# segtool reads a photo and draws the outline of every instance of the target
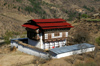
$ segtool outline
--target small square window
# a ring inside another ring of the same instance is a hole
[[[59,36],[59,33],[54,33],[54,36]]]

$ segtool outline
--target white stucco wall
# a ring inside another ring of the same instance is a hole
[[[59,36],[55,36],[54,33],[51,33],[51,38],[62,38],[62,31],[61,33],[60,31]]]
[[[28,48],[30,47],[23,46],[17,43],[12,40],[11,43],[11,47],[16,46],[14,47],[18,48],[19,51],[32,55],[37,56],[43,58],[48,58],[48,54],[44,52],[37,50],[33,48]],[[94,51],[95,47],[93,47],[89,48],[83,49],[83,51],[80,50],[72,51],[64,53],[58,54],[54,57],[52,58],[60,58],[72,55],[77,54],[81,54],[81,53]],[[57,41],[56,43],[58,43]],[[48,45],[48,44],[47,43],[47,45]],[[52,44],[51,43],[51,45],[52,45]]]
[[[94,51],[95,47],[91,47],[91,48],[84,49],[83,51],[80,50],[68,52],[56,55],[54,58],[60,58],[72,55],[77,54],[81,54],[82,53]]]
[[[63,32],[59,32],[59,36],[55,36],[55,33],[49,33],[51,34],[51,38],[55,39],[54,38],[56,39],[57,38],[62,38],[63,36]],[[48,33],[47,33],[43,35],[45,35],[45,37],[43,38],[48,39]],[[66,38],[67,36],[68,38],[68,32],[64,32]]]
[[[62,40],[64,41],[59,41],[51,42],[47,43],[49,42],[44,42],[43,47],[45,49],[49,49],[49,45],[51,50],[52,49],[54,49],[51,47],[55,47],[55,48],[59,46],[59,47],[63,47],[61,46],[66,44],[66,40]]]
[[[18,44],[16,42],[12,41],[11,42],[11,48],[13,48],[13,46],[18,47]]]
[[[18,50],[25,53],[36,56],[46,59],[44,58],[48,58],[48,54],[44,52],[42,52],[33,48],[28,48],[30,47],[23,46],[13,41],[11,41],[11,47],[15,46],[17,49]]]
[[[28,38],[28,44],[33,45],[31,46],[35,46],[39,48],[43,49],[43,44],[42,37],[42,33],[40,33],[39,38],[40,36],[40,40],[39,41],[33,40],[32,40]]]
[[[43,58],[46,58],[47,56],[48,55],[40,51],[26,47],[19,45],[18,46],[18,50],[25,53],[36,56]]]

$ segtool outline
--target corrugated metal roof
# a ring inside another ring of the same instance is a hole
[[[69,52],[77,50],[82,49],[93,47],[95,46],[87,43],[81,43],[83,44],[79,44],[68,46],[66,46],[58,48],[51,49],[50,51],[54,53],[55,54],[59,54]]]

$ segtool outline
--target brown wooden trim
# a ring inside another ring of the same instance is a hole
[[[54,41],[58,41],[55,39],[51,40]]]
[[[57,41],[60,41],[62,39],[58,38]]]
[[[56,41],[55,39],[59,40],[59,39],[68,38],[66,37],[66,33],[65,32],[61,32],[62,33],[62,37],[61,38],[51,38],[52,33],[45,33],[45,34],[48,34],[48,39],[46,39],[44,38],[44,42],[45,40],[48,40],[48,41],[53,40]],[[56,34],[54,33],[54,34]],[[57,33],[57,32],[56,32]],[[59,33],[60,33],[60,32]],[[45,36],[44,37],[45,37]]]
[[[51,38],[51,33],[48,33],[48,40],[52,39]]]
[[[67,32],[71,29],[67,29],[65,30],[61,30],[49,31],[50,30],[43,32],[46,33],[52,33],[63,32]]]
[[[50,48],[50,41],[49,43],[49,50]]]
[[[53,36],[59,36],[61,34],[58,32],[53,34],[55,35]]]
[[[63,32],[63,38],[67,37],[66,36],[65,34],[67,33]]]
[[[63,38],[61,38],[55,39],[50,39],[46,40],[48,39],[44,40],[44,42],[49,42],[53,41],[51,42],[60,41],[67,39],[67,37]]]

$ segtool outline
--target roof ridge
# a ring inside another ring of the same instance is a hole
[[[70,28],[74,27],[70,25],[72,24],[67,23],[65,20],[61,19],[34,19],[34,21],[32,20],[28,20],[32,22],[26,23],[23,25],[21,26],[28,28],[35,29],[39,29],[37,28],[42,29],[52,29],[65,28]]]

